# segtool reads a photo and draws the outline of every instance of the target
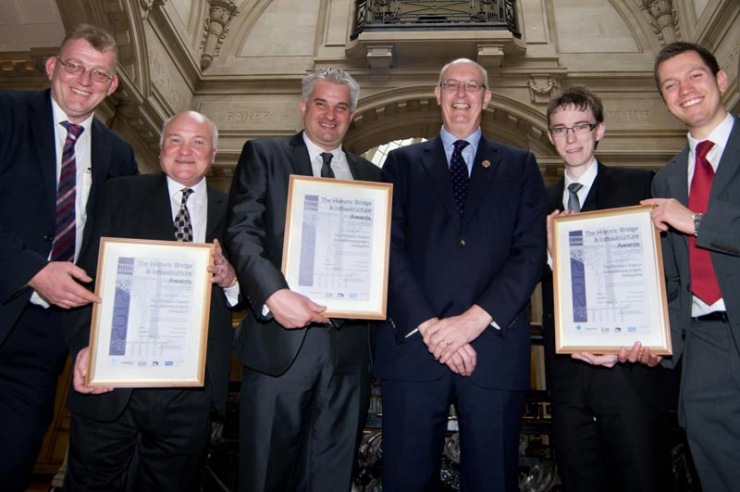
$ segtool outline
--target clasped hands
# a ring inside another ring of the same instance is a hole
[[[492,318],[488,313],[477,305],[473,306],[461,315],[441,319],[437,318],[431,318],[420,325],[418,329],[429,351],[437,361],[448,366],[454,373],[464,376],[471,376],[477,364],[477,354],[471,343],[490,325]]]

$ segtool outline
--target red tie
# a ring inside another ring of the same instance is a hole
[[[691,283],[691,289],[694,295],[710,306],[722,297],[711,259],[709,250],[697,247],[696,238],[692,235],[689,239],[689,256]],[[689,209],[695,213],[706,213],[714,175],[714,170],[705,157],[715,144],[707,140],[699,143],[696,148],[696,162],[689,194]]]

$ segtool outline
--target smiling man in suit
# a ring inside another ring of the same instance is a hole
[[[740,324],[740,232],[740,120],[723,108],[722,97],[729,85],[728,74],[720,68],[716,58],[709,50],[697,44],[678,42],[665,46],[656,57],[654,75],[660,93],[670,112],[688,128],[688,145],[656,175],[653,184],[653,198],[642,203],[654,206],[653,219],[656,226],[663,231],[663,253],[673,353],[667,364],[682,366],[679,419],[685,429],[703,490],[719,492],[736,490],[740,479]],[[622,352],[619,359],[655,366],[662,358],[634,348],[629,354]]]
[[[553,288],[552,272],[548,267],[543,279],[543,334],[546,359],[547,385],[552,401],[552,429],[556,460],[565,492],[613,491],[659,491],[672,489],[667,409],[674,406],[676,376],[667,369],[615,364],[617,356],[600,356],[595,354],[555,355]],[[550,140],[565,164],[564,176],[548,189],[548,224],[564,210],[579,212],[638,205],[640,200],[649,198],[653,172],[646,170],[611,168],[596,160],[594,152],[605,131],[603,104],[598,97],[584,87],[571,87],[552,99],[547,110]],[[548,250],[552,249],[551,234],[548,234]]]
[[[375,373],[382,379],[383,428],[383,491],[434,491],[440,488],[439,472],[450,403],[455,402],[460,430],[462,491],[518,491],[518,451],[520,420],[525,391],[529,389],[530,329],[527,308],[545,258],[545,189],[533,153],[496,143],[481,135],[480,119],[491,98],[486,70],[469,59],[458,59],[444,66],[434,92],[442,112],[443,127],[438,138],[390,152],[382,169],[382,179],[394,184],[388,310],[388,320],[379,327]]]
[[[252,140],[244,145],[236,170],[229,199],[229,220],[226,244],[251,309],[241,324],[235,350],[244,367],[240,399],[240,490],[244,492],[350,491],[354,458],[367,411],[370,390],[371,326],[367,321],[347,320],[340,324],[323,316],[324,307],[290,289],[281,271],[289,178],[291,174],[349,180],[378,181],[379,169],[368,161],[345,150],[341,144],[354,116],[359,94],[359,85],[349,74],[338,68],[324,68],[308,74],[304,79],[300,108],[305,128],[296,135]]]
[[[94,272],[97,264],[99,240],[102,236],[170,241],[214,242],[214,265],[209,268],[212,284],[206,363],[206,382],[203,388],[108,389],[87,387],[85,383],[89,354],[91,307],[85,307],[69,314],[68,339],[71,353],[75,358],[73,386],[67,402],[72,414],[68,468],[65,484],[66,491],[184,491],[197,490],[199,467],[210,432],[210,410],[212,406],[222,415],[225,411],[230,355],[233,337],[230,307],[237,305],[239,292],[234,270],[224,256],[219,243],[225,230],[227,197],[225,193],[207,184],[205,177],[215,158],[218,142],[217,128],[208,118],[194,111],[184,111],[165,121],[160,140],[160,163],[163,173],[110,180],[104,188],[93,233],[95,244],[79,262],[86,271]],[[130,468],[134,455],[138,457],[135,467]]]
[[[23,491],[32,469],[44,434],[51,420],[58,376],[64,366],[67,355],[62,324],[62,311],[92,302],[97,298],[82,284],[92,279],[73,262],[90,246],[91,227],[85,227],[94,220],[101,187],[111,177],[137,174],[137,167],[131,147],[92,116],[96,107],[119,86],[116,74],[117,48],[110,34],[94,26],[82,25],[69,32],[57,54],[46,61],[45,69],[52,88],[41,92],[0,91],[0,272],[0,451],[0,483],[5,491]]]

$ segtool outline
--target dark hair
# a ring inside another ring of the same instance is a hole
[[[74,27],[65,37],[59,49],[60,54],[67,42],[80,39],[87,41],[94,49],[100,52],[111,51],[114,55],[114,63],[117,63],[118,51],[116,42],[112,35],[107,31],[100,27],[88,24],[81,24]]]
[[[716,57],[710,51],[699,44],[686,42],[673,42],[663,47],[656,57],[654,67],[654,77],[656,85],[662,96],[658,71],[660,65],[666,61],[676,56],[686,52],[693,51],[697,53],[702,59],[704,63],[710,70],[715,77],[720,70]]]
[[[604,113],[601,99],[586,88],[582,86],[574,86],[563,91],[556,97],[550,101],[546,113],[548,127],[550,124],[550,117],[557,111],[571,106],[580,111],[591,110],[595,119],[597,124],[604,122]]]

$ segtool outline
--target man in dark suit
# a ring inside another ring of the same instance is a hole
[[[79,26],[66,37],[58,53],[46,61],[45,69],[51,84],[51,90],[39,92],[0,91],[0,272],[0,450],[0,482],[4,490],[23,490],[32,470],[44,434],[51,420],[58,376],[64,366],[67,355],[63,332],[61,311],[94,301],[97,297],[81,284],[92,280],[72,262],[90,245],[90,229],[84,225],[94,220],[100,189],[108,178],[138,173],[132,148],[93,117],[94,109],[119,86],[116,74],[117,50],[114,39],[106,32],[94,26]]]
[[[382,170],[382,179],[394,185],[388,312],[388,320],[379,327],[375,373],[382,379],[383,407],[383,491],[439,491],[440,462],[450,403],[455,402],[460,430],[462,491],[518,491],[518,449],[521,411],[525,392],[529,388],[530,324],[526,311],[545,258],[545,189],[533,154],[489,140],[480,133],[481,114],[491,99],[486,70],[472,60],[458,59],[443,67],[435,94],[442,111],[443,127],[438,138],[390,152]]]
[[[327,67],[304,77],[300,108],[305,129],[294,136],[258,139],[245,144],[236,169],[229,201],[229,217],[226,244],[251,310],[241,323],[236,350],[244,369],[240,398],[240,490],[244,492],[310,490],[346,492],[350,489],[354,458],[369,399],[369,375],[371,332],[368,321],[347,320],[341,324],[322,315],[325,307],[290,289],[281,271],[289,178],[291,174],[377,182],[380,170],[369,162],[344,150],[342,142],[354,115],[359,95],[359,85],[345,71]]]
[[[94,245],[102,236],[173,241],[214,242],[214,264],[210,269],[212,286],[206,364],[205,388],[116,389],[87,387],[85,381],[88,366],[91,306],[69,313],[68,341],[75,361],[73,387],[67,404],[72,412],[68,468],[65,484],[66,491],[180,491],[197,489],[199,466],[210,432],[210,411],[212,403],[221,414],[225,411],[230,355],[233,337],[229,307],[237,304],[239,292],[234,270],[222,253],[219,242],[225,230],[227,194],[207,184],[205,177],[216,156],[218,137],[217,128],[205,116],[193,111],[185,111],[165,121],[161,138],[160,164],[165,174],[138,176],[112,180],[104,186],[93,234]],[[91,247],[80,262],[85,271],[95,272],[99,247]],[[139,458],[132,474],[129,469],[135,455]]]
[[[543,329],[548,388],[552,402],[552,431],[555,455],[565,492],[616,491],[649,491],[672,490],[667,411],[672,405],[673,372],[664,369],[639,366],[615,365],[616,356],[583,353],[572,356],[555,354],[553,287],[551,269],[547,267],[543,280]],[[575,212],[638,205],[640,200],[649,198],[653,172],[645,170],[610,168],[595,159],[594,152],[605,131],[603,106],[600,99],[585,88],[575,87],[566,90],[551,101],[547,110],[550,140],[565,163],[565,176],[548,189],[548,229],[552,218],[564,210]],[[548,251],[552,248],[548,233]]]
[[[653,182],[653,198],[642,202],[654,206],[653,219],[656,226],[663,231],[663,255],[673,351],[669,364],[682,364],[679,418],[686,431],[703,490],[718,492],[736,490],[740,479],[740,329],[740,236],[738,226],[740,219],[740,120],[727,112],[723,106],[721,97],[728,87],[728,74],[721,69],[712,53],[697,44],[678,42],[665,46],[655,60],[655,78],[659,91],[670,112],[688,127],[688,146],[658,173]],[[619,359],[655,365],[662,359],[646,350],[633,350],[628,354],[623,350]]]

